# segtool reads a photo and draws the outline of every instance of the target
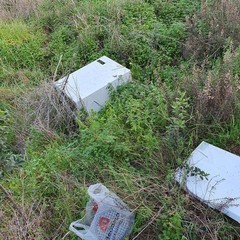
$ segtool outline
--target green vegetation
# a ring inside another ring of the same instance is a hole
[[[44,40],[43,34],[39,31],[31,29],[27,24],[20,21],[13,21],[9,23],[0,22],[0,27],[1,31],[0,36],[0,61],[1,67],[0,71],[1,85],[14,85],[24,83],[28,83],[31,75],[35,76],[42,62],[44,57],[42,45]]]
[[[239,40],[240,6],[237,0],[230,1],[166,0],[54,0],[39,0],[34,8],[28,7],[28,14],[23,14],[23,9],[17,8],[14,1],[9,5],[3,5],[4,12],[0,9],[0,156],[0,190],[6,189],[8,193],[0,192],[0,239],[77,239],[74,235],[68,234],[68,227],[71,222],[82,217],[88,197],[86,191],[90,184],[101,182],[124,199],[135,212],[135,223],[129,239],[191,239],[240,239],[240,226],[225,216],[205,206],[185,193],[174,180],[175,169],[183,164],[188,155],[200,142],[204,140],[240,155],[240,81]],[[55,107],[65,100],[59,100],[47,83],[81,67],[102,55],[106,55],[131,69],[134,80],[114,91],[110,89],[111,98],[104,108],[97,114],[87,115],[83,110],[76,114],[68,102],[62,109]],[[190,169],[195,173],[207,178],[207,174],[198,169]]]

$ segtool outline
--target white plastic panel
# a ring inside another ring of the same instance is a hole
[[[56,81],[56,85],[60,90],[65,92],[69,98],[73,100],[79,110],[83,105],[88,112],[95,111],[99,111],[108,99],[109,96],[107,87],[109,83],[115,88],[120,85],[131,80],[131,74],[130,70],[121,65],[107,57],[104,56],[99,59],[72,73],[68,76]]]
[[[240,223],[240,157],[205,142],[202,142],[194,151],[188,159],[187,163],[191,168],[191,166],[196,167],[202,170],[210,176],[202,179],[198,173],[191,177],[191,174],[187,173],[186,169],[178,169],[176,173],[175,179],[181,184],[183,183],[186,189],[194,196],[211,207],[217,209],[230,217]]]

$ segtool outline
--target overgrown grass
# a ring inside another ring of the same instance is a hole
[[[62,55],[62,64],[59,70],[60,74],[67,71],[78,68],[79,65],[83,65],[105,54],[110,56],[127,66],[132,68],[133,76],[143,80],[150,77],[154,80],[154,69],[158,68],[163,65],[175,63],[180,56],[180,45],[186,34],[186,30],[181,17],[177,19],[172,19],[171,23],[166,23],[165,18],[157,15],[153,4],[147,2],[142,0],[125,0],[121,1],[113,1],[109,2],[103,1],[67,1],[63,7],[61,1],[57,1],[53,3],[46,2],[46,5],[43,5],[43,9],[39,14],[38,22],[46,31],[51,32],[49,46],[49,56],[54,68]],[[191,8],[194,8],[195,3],[188,3]],[[172,4],[161,3],[166,6]],[[187,2],[182,1],[182,4],[187,4]],[[183,11],[183,8],[178,11]]]
[[[18,20],[10,22],[0,22],[0,27],[1,31],[0,36],[0,66],[1,64],[0,73],[0,85],[15,85],[20,84],[24,85],[31,83],[36,85],[35,81],[39,79],[34,79],[35,77],[39,77],[43,75],[40,71],[41,65],[43,62],[44,56],[43,49],[44,35],[38,30],[30,27],[22,21]]]
[[[68,234],[68,227],[71,222],[82,217],[88,197],[86,191],[90,184],[101,182],[121,197],[135,211],[135,223],[129,239],[240,239],[240,227],[230,219],[207,207],[183,192],[174,180],[175,169],[182,164],[196,146],[204,140],[231,151],[240,155],[239,88],[239,32],[233,31],[230,24],[238,15],[230,15],[239,11],[239,4],[234,1],[203,1],[201,8],[199,1],[179,0],[135,0],[107,1],[101,0],[65,1],[59,0],[53,1],[45,0],[27,16],[19,12],[17,20],[7,17],[0,24],[0,57],[1,61],[0,78],[0,92],[1,96],[0,121],[1,146],[0,161],[0,188],[8,191],[0,195],[1,239],[76,239],[72,234]],[[41,87],[62,75],[77,69],[102,55],[106,55],[129,67],[133,73],[134,81],[121,87],[115,92],[110,89],[111,99],[99,113],[88,116],[83,112],[73,113],[75,120],[69,122],[69,112],[62,111],[64,117],[59,119],[58,97],[51,95],[51,89]],[[221,23],[222,6],[226,11],[223,18],[229,23],[218,25],[223,34],[213,29],[214,24]],[[234,29],[238,28],[236,23]]]
[[[203,62],[209,59],[215,59],[219,56],[223,55],[226,48],[231,41],[235,49],[239,44],[239,26],[240,16],[239,18],[240,5],[239,1],[235,0],[230,1],[222,0],[217,1],[213,1],[202,1],[201,9],[193,18],[189,18],[187,24],[189,30],[189,34],[188,38],[184,47],[183,53],[186,58],[191,58],[196,59]]]

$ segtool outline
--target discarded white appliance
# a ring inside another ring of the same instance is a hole
[[[220,211],[240,223],[240,157],[205,142],[202,142],[193,152],[187,162],[187,167],[177,170],[175,178],[178,182],[184,186],[187,191],[195,197],[209,206]]]
[[[109,97],[109,93],[108,89],[109,83],[114,89],[118,86],[122,84],[131,80],[131,74],[130,70],[121,65],[107,57],[105,55],[99,59],[89,64],[65,77],[55,82],[56,87],[61,91],[65,93],[76,105],[77,109],[84,107],[89,114],[92,111],[99,111],[108,99]]]
[[[115,194],[111,192],[102,184],[99,183],[92,185],[88,188],[88,192],[90,199],[86,207],[86,213],[85,217],[80,220],[74,222],[70,225],[69,229],[73,232],[79,237],[86,240],[123,240],[126,236],[130,234],[131,229],[134,222],[134,214],[130,210],[126,204]]]

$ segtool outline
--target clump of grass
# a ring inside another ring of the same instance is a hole
[[[6,21],[6,20],[10,20],[18,18],[24,18],[24,19],[28,18],[33,14],[37,12],[37,9],[42,0],[0,0],[0,19]]]
[[[46,133],[50,137],[54,137],[57,131],[61,131],[69,134],[73,133],[75,128],[76,128],[75,121],[77,113],[76,112],[76,108],[74,104],[71,100],[55,87],[54,83],[43,83],[43,84],[33,89],[26,93],[18,99],[16,103],[19,115],[19,119],[24,122],[23,124],[26,128],[22,130],[29,132],[33,127],[41,132]]]
[[[1,24],[1,28],[0,37],[1,41],[8,45],[16,45],[21,44],[26,41],[27,41],[32,38],[31,37],[28,27],[26,24],[20,21],[13,21],[9,23],[3,22]]]

